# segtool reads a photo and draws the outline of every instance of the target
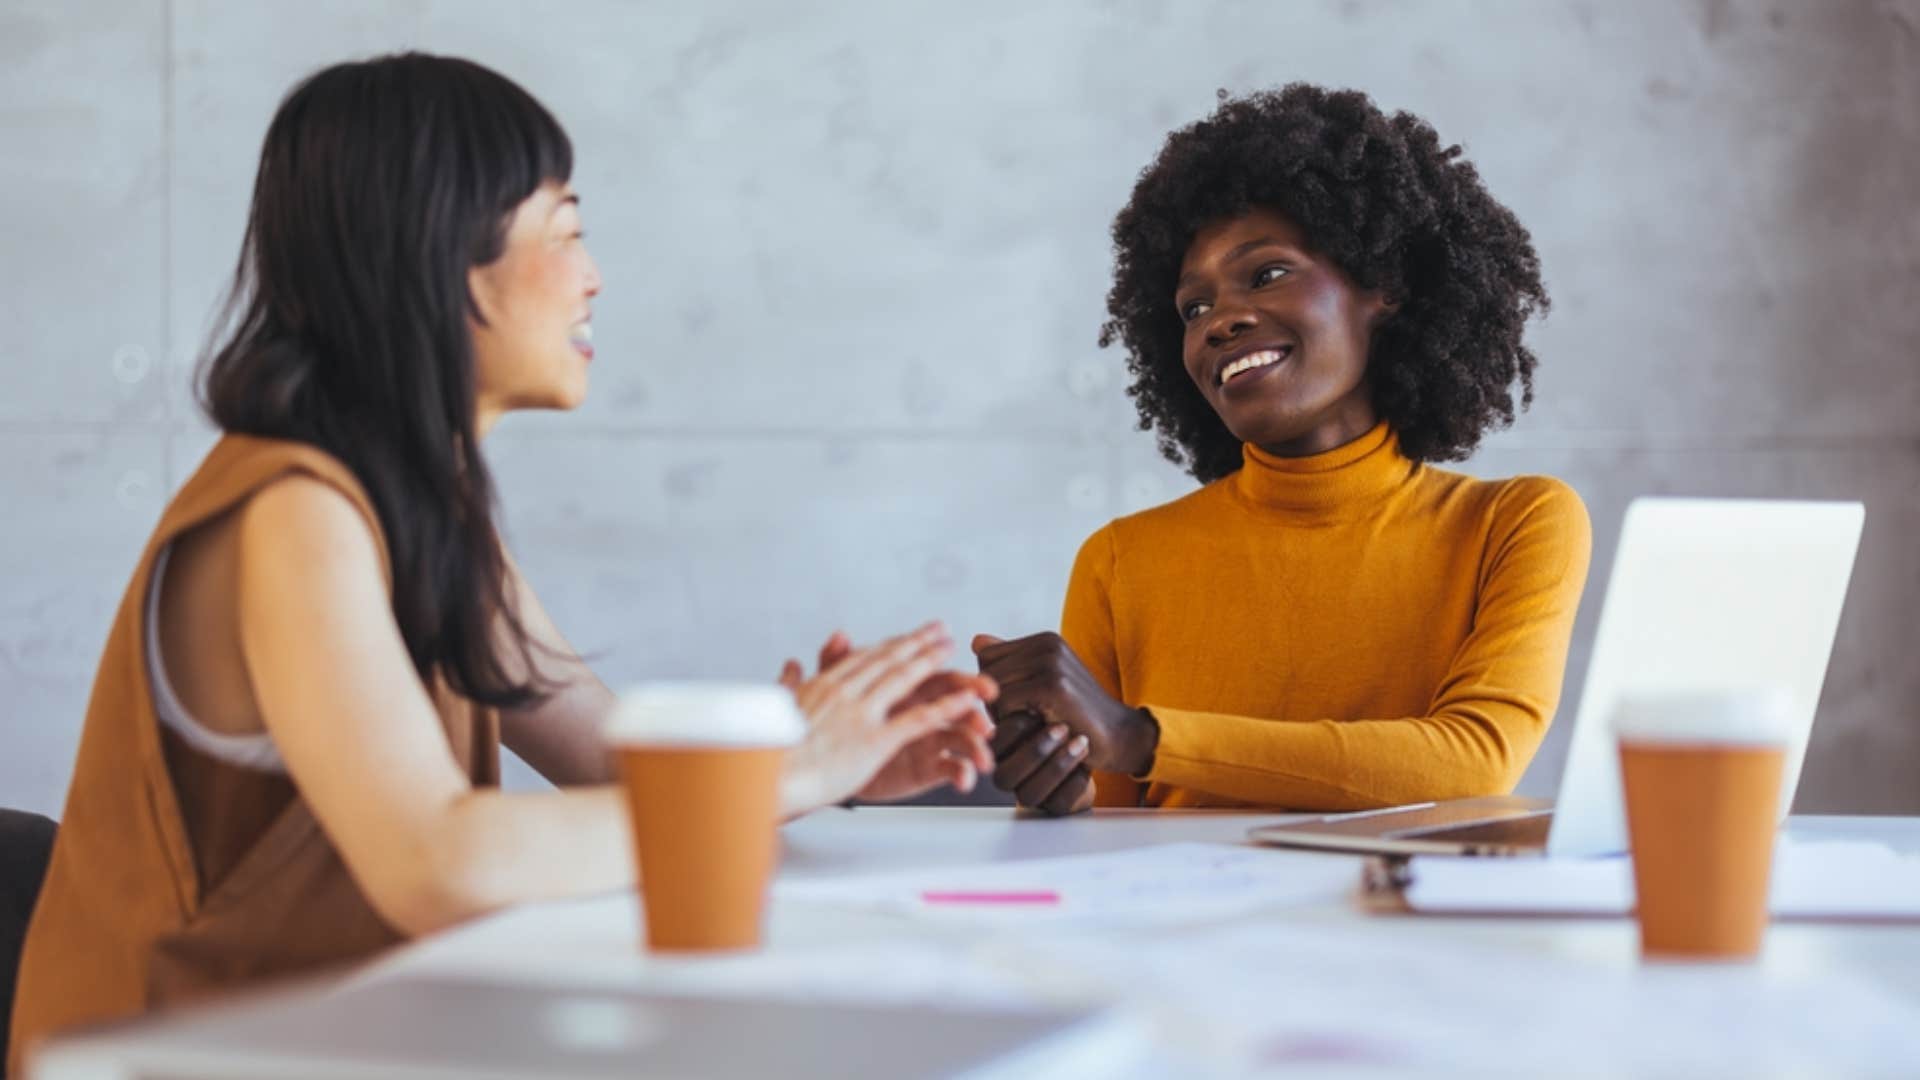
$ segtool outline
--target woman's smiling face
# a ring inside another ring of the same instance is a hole
[[[1214,222],[1197,231],[1184,257],[1173,301],[1184,324],[1183,359],[1188,374],[1233,436],[1278,456],[1302,456],[1334,449],[1369,431],[1377,421],[1365,377],[1372,330],[1392,307],[1378,291],[1359,289],[1334,262],[1312,251],[1298,227],[1278,211],[1256,207],[1244,215]]]
[[[587,368],[592,358],[591,302],[602,286],[598,269],[585,247],[578,198],[569,186],[547,182],[516,207],[506,230],[506,241],[499,258],[469,271],[469,291],[482,318],[471,320],[476,385],[475,397],[483,433],[501,413],[522,408],[572,409],[580,404],[587,391]]]

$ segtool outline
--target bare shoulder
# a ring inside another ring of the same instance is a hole
[[[389,701],[414,679],[393,613],[377,531],[355,499],[321,477],[288,474],[257,490],[237,512],[239,543],[237,605],[240,639],[269,730],[276,730],[275,718],[303,715],[284,695],[290,692],[310,694],[324,684],[321,700],[347,700],[359,691]]]
[[[243,566],[299,569],[316,578],[369,570],[380,574],[380,548],[372,526],[354,500],[335,485],[310,474],[294,472],[273,481],[251,496],[237,513],[240,555]]]

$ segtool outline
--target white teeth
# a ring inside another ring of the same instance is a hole
[[[1235,361],[1222,370],[1219,379],[1222,384],[1239,374],[1246,371],[1280,362],[1285,354],[1280,350],[1269,349],[1249,354]]]
[[[583,323],[574,327],[571,333],[571,339],[576,342],[591,343],[593,338],[592,327],[590,323]]]

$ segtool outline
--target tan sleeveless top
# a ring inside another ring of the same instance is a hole
[[[392,579],[385,539],[372,503],[348,469],[335,458],[305,444],[231,435],[220,441],[166,509],[123,596],[94,683],[73,776],[48,875],[26,938],[15,1003],[7,1074],[21,1076],[24,1051],[33,1040],[75,1025],[125,1017],[259,981],[365,958],[401,939],[371,907],[288,778],[222,763],[193,749],[158,723],[147,672],[144,611],[156,554],[183,534],[234,509],[275,480],[296,471],[326,481],[354,501],[374,534],[389,587]],[[498,785],[498,716],[436,686],[434,695],[452,750],[477,786]]]

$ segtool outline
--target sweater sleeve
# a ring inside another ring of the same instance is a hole
[[[1111,598],[1114,561],[1113,527],[1109,525],[1094,533],[1080,548],[1071,573],[1061,621],[1061,636],[1109,695],[1123,701]],[[1095,771],[1096,806],[1139,806],[1145,785],[1122,774]]]
[[[1511,792],[1538,748],[1558,703],[1571,635],[1591,556],[1590,523],[1578,494],[1558,480],[1532,479],[1515,483],[1497,514],[1481,569],[1473,622],[1423,716],[1372,718],[1264,718],[1191,711],[1145,704],[1161,725],[1156,759],[1144,779],[1277,808],[1339,811]]]

